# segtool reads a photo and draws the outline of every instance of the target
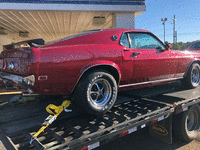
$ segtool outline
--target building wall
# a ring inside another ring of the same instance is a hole
[[[0,35],[0,53],[3,49],[3,45],[5,45],[9,44],[13,42],[15,42],[15,41],[6,37],[4,36],[6,35]]]
[[[134,13],[114,13],[112,17],[112,27],[115,28],[135,28],[135,18]]]
[[[91,30],[92,29],[119,28],[135,28],[135,17],[136,17],[146,11],[145,0],[0,0],[0,8],[1,20],[4,20],[5,22],[0,23],[0,27],[13,32],[8,36],[12,39],[18,39],[17,41],[22,41],[37,38],[42,38],[46,41],[52,41],[55,37],[59,38],[63,36],[62,33],[69,35],[77,32],[82,30],[76,30],[77,29],[82,29],[82,25],[86,25],[83,29]],[[107,19],[105,25],[96,25],[90,24],[95,16],[101,16]],[[2,45],[4,45],[12,42],[12,40],[5,38],[0,37],[0,52],[2,49]],[[25,37],[21,40],[21,37],[17,34],[22,31],[23,32],[28,32],[30,36],[29,37]],[[111,13],[107,16],[106,13]],[[86,13],[82,15],[81,12]],[[87,22],[89,23],[82,23]]]

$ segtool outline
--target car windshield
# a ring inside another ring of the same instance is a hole
[[[101,29],[96,29],[98,30],[93,30],[85,31],[82,33],[73,35],[66,37],[60,38],[62,39],[57,39],[46,44],[46,45],[50,45],[58,42],[67,40],[72,39],[77,37],[82,36],[93,33],[99,31],[101,31]]]

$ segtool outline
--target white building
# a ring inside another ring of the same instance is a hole
[[[145,0],[0,0],[0,50],[2,50],[2,45],[8,44],[12,42],[22,41],[30,39],[42,38],[47,42],[52,40],[57,39],[78,33],[88,30],[100,29],[113,28],[134,28],[135,24],[135,18],[146,10]]]

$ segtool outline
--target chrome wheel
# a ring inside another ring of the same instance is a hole
[[[96,106],[97,107],[101,107],[106,105],[110,99],[112,95],[112,89],[110,84],[107,80],[102,78],[103,79],[99,79],[94,82],[90,87],[89,92],[89,99],[91,100],[92,104]]]
[[[199,68],[200,67],[196,66],[192,69],[191,76],[192,83],[195,87],[196,86],[199,84],[199,72],[200,74]]]
[[[195,88],[199,85],[200,79],[199,80],[200,76],[200,65],[197,63],[193,63],[190,67],[188,71],[187,72],[186,76],[181,80],[182,85],[187,88]]]
[[[108,110],[110,110],[115,103],[117,96],[117,91],[118,93],[117,87],[117,83],[115,79],[109,72],[104,70],[99,69],[92,72],[91,72],[84,76],[80,81],[74,93],[74,98],[75,102],[80,109],[84,110],[84,111],[93,115],[101,115],[105,114]]]
[[[190,111],[188,115],[187,122],[187,129],[189,132],[194,130],[194,128],[195,130],[198,124],[198,117],[197,119],[198,115],[196,111]]]

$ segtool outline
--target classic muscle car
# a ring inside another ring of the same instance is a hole
[[[190,88],[194,88],[199,85],[200,59],[200,53],[185,51],[176,51],[170,50],[170,45],[167,43],[162,43],[155,35],[148,31],[135,29],[107,29],[102,30],[87,32],[77,35],[65,38],[45,45],[43,39],[30,40],[4,46],[4,50],[1,52],[0,61],[0,78],[12,81],[15,86],[23,86],[34,92],[46,95],[64,95],[73,94],[76,104],[85,111],[94,114],[102,114],[108,111],[114,105],[118,91],[140,88],[169,82],[177,80],[181,80],[184,86]]]

